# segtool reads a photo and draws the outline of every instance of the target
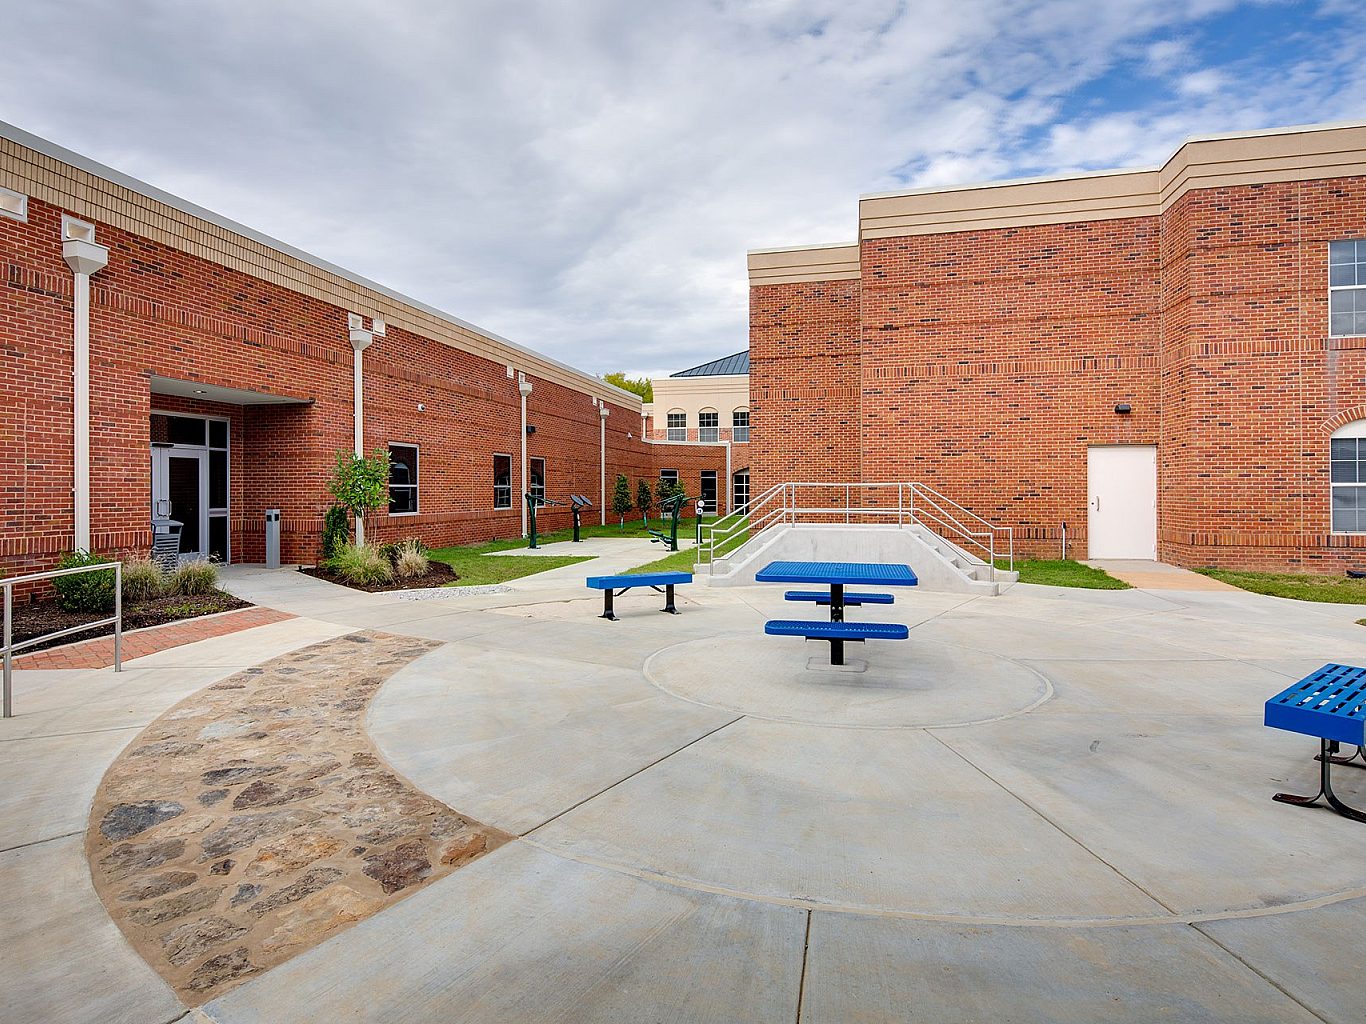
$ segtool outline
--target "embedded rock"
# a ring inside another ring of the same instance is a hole
[[[249,912],[259,917],[269,912],[298,901],[309,895],[326,887],[345,873],[338,868],[320,868],[311,870],[303,875],[295,882],[278,890],[249,908]]]
[[[153,869],[179,857],[185,852],[186,845],[185,840],[176,838],[143,843],[126,843],[116,847],[101,858],[99,863],[114,880],[139,872]]]
[[[302,832],[288,835],[278,841],[261,847],[257,856],[247,867],[247,874],[254,876],[270,876],[300,869],[318,860],[331,856],[341,849],[343,842],[338,839],[320,832]]]
[[[260,968],[251,962],[247,947],[240,947],[232,952],[213,957],[206,961],[191,976],[186,987],[193,992],[203,992],[225,983],[257,972]]]
[[[172,801],[143,801],[135,803],[120,803],[110,808],[101,820],[100,831],[107,838],[114,841],[127,839],[183,813],[184,807],[179,803]]]
[[[389,851],[365,858],[364,874],[378,881],[386,894],[398,891],[425,878],[431,872],[431,864],[427,857],[425,846],[418,839],[401,844]]]
[[[128,916],[130,920],[139,925],[150,926],[177,919],[212,906],[223,891],[223,887],[206,889],[191,889],[156,903],[131,909]]]
[[[199,879],[197,874],[186,871],[172,871],[148,877],[122,891],[118,896],[119,900],[126,902],[137,902],[160,897],[193,884]]]
[[[237,938],[246,932],[246,928],[221,917],[207,917],[178,926],[162,937],[161,942],[166,951],[167,961],[178,966],[183,966],[202,956],[214,947]]]

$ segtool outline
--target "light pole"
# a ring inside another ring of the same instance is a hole
[[[533,390],[531,382],[522,374],[518,376],[518,390],[520,395],[521,415],[521,492],[518,500],[521,507],[521,532],[523,537],[528,535],[528,515],[525,497],[529,489],[527,449],[527,399]]]
[[[349,339],[353,349],[353,413],[354,453],[357,458],[364,458],[363,368],[363,352],[373,343],[375,336],[384,336],[386,328],[383,319],[373,318],[371,331],[363,328],[363,319],[359,314],[348,313]],[[359,514],[356,518],[356,544],[364,544],[364,528],[362,518]]]
[[[605,428],[606,420],[610,414],[610,410],[604,402],[599,405],[600,423],[600,498],[599,503],[601,524],[605,526],[606,520],[606,473],[605,450]]]

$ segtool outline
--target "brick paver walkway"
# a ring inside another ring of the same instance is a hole
[[[123,659],[125,663],[130,660],[200,640],[226,635],[255,627],[294,618],[293,614],[256,606],[223,613],[195,618],[125,633],[123,637]],[[114,664],[114,641],[111,635],[18,656],[13,661],[17,669],[94,669],[110,667]]]

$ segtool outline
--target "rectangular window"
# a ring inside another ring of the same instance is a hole
[[[667,441],[686,441],[686,413],[680,412],[669,412],[667,416]]]
[[[660,479],[661,483],[667,483],[677,488],[679,477],[678,470],[674,469],[660,469]]]
[[[493,455],[494,496],[494,509],[500,509],[512,508],[511,459],[510,455]]]
[[[704,502],[707,513],[715,514],[717,510],[717,471],[702,471],[700,477],[700,487],[699,498]]]
[[[21,221],[27,221],[27,196],[9,189],[0,187],[0,216],[6,216]]]
[[[418,497],[419,468],[418,463],[418,450],[416,446],[390,443],[389,448],[389,489],[390,493],[389,514],[394,515],[416,514],[419,510]]]
[[[733,498],[732,511],[744,511],[749,501],[749,471],[747,469],[734,472],[732,480],[732,492]]]
[[[749,442],[749,410],[737,410],[732,413],[732,441],[737,442]]]
[[[701,412],[699,416],[699,434],[698,441],[712,443],[719,441],[719,414],[715,412]]]
[[[1331,337],[1347,337],[1366,336],[1366,239],[1331,242],[1329,248],[1329,308]]]
[[[538,500],[543,501],[545,497],[545,460],[541,458],[530,458],[529,463],[529,484],[530,494]]]
[[[1366,533],[1366,437],[1335,437],[1330,440],[1330,464],[1332,523],[1332,531],[1336,533]]]

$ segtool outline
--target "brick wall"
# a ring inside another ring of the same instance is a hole
[[[231,421],[231,542],[234,561],[264,557],[263,509],[282,509],[282,558],[310,562],[316,555],[328,478],[337,449],[352,448],[352,357],[344,309],[100,223],[97,240],[110,248],[109,265],[91,280],[92,544],[101,551],[144,551],[149,543],[151,409],[224,416]],[[60,210],[31,198],[27,223],[0,218],[0,382],[8,399],[0,408],[0,563],[11,570],[45,567],[70,546],[73,531],[71,391],[72,276],[61,257]],[[367,450],[397,442],[420,446],[420,513],[415,516],[374,516],[368,526],[373,537],[419,536],[434,546],[519,534],[521,508],[493,509],[493,454],[512,455],[515,490],[519,484],[520,419],[518,390],[505,365],[392,326],[364,355]],[[598,501],[600,414],[590,395],[528,373],[534,389],[528,401],[528,456],[545,458],[549,497],[583,493]],[[693,473],[705,465],[724,475],[724,449],[694,447],[676,455],[639,439],[639,410],[610,403],[606,429],[608,485],[618,472],[655,479],[662,454]],[[303,399],[302,405],[221,405],[150,393],[153,375]],[[551,529],[569,523],[569,509],[547,509],[542,521]]]
[[[1158,445],[1159,557],[1185,564],[1333,570],[1366,563],[1366,538],[1330,534],[1328,438],[1333,428],[1366,415],[1366,339],[1327,338],[1327,242],[1366,235],[1366,178],[1192,190],[1159,216],[864,240],[861,246],[861,280],[752,286],[751,355],[754,493],[783,480],[921,481],[1016,532],[1017,553],[1057,558],[1061,523],[1068,523],[1071,556],[1086,556],[1087,448],[1093,444]]]

